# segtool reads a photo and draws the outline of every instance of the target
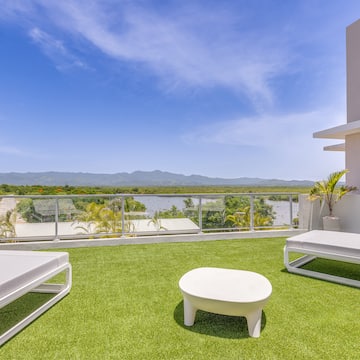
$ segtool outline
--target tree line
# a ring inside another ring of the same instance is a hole
[[[280,186],[276,187],[264,186],[152,186],[148,187],[126,186],[125,187],[119,186],[106,186],[102,187],[98,186],[73,186],[69,185],[59,186],[27,185],[22,185],[0,184],[0,195],[71,195],[94,194],[183,194],[216,193],[282,193],[287,192],[308,193],[311,187],[288,187]]]

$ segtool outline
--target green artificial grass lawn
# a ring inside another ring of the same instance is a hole
[[[355,288],[288,273],[284,268],[282,250],[285,242],[282,238],[185,243],[170,243],[94,248],[68,249],[73,269],[73,286],[70,294],[0,348],[1,359],[147,359],[357,359],[360,353],[358,307],[360,290]],[[261,336],[257,339],[249,337],[245,318],[224,316],[198,311],[194,327],[184,327],[183,322],[183,305],[178,283],[181,276],[191,269],[205,266],[251,270],[265,275],[272,283],[273,293],[263,312]],[[12,322],[41,301],[45,301],[48,295],[30,294],[0,310],[0,332],[4,331]],[[306,266],[359,278],[358,265],[318,260]]]

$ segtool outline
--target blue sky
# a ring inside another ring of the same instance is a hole
[[[221,0],[127,0],[0,0],[0,172],[24,172],[57,171],[107,173],[160,170],[188,175],[195,174],[222,178],[249,177],[316,180],[345,167],[343,153],[322,151],[323,147],[334,142],[312,138],[312,132],[346,123],[346,75],[345,28],[360,17],[360,2],[356,0]]]

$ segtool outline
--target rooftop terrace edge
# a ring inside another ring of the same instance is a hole
[[[36,250],[59,249],[108,246],[135,245],[146,244],[169,243],[192,242],[230,240],[265,238],[284,237],[288,237],[303,233],[307,231],[306,229],[288,229],[284,230],[270,230],[252,231],[230,232],[205,233],[193,234],[163,235],[157,236],[121,237],[117,238],[95,239],[85,239],[50,241],[37,241],[22,243],[0,243],[0,250]]]

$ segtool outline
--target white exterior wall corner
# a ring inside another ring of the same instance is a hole
[[[340,217],[340,230],[344,232],[360,233],[360,224],[359,220],[360,208],[360,194],[356,193],[352,193],[344,196],[334,207],[334,215]],[[299,228],[309,230],[323,229],[322,221],[322,217],[328,215],[328,212],[326,206],[320,206],[319,200],[311,201],[308,199],[308,195],[299,195]]]
[[[299,228],[302,229],[313,230],[322,229],[322,222],[320,202],[319,200],[311,201],[309,199],[309,194],[299,194],[299,215],[298,213],[299,220]]]
[[[340,218],[340,227],[341,231],[356,233],[360,233],[360,224],[359,220],[360,208],[360,193],[351,193],[346,195],[335,205],[334,210],[334,214]]]
[[[347,95],[347,121],[348,123],[353,121],[360,120],[360,103],[359,99],[360,95],[360,19],[355,22],[347,27],[346,32],[346,51]]]
[[[345,151],[345,160],[346,168],[350,171],[346,175],[346,184],[350,186],[355,186],[360,190],[360,160],[359,162],[360,154],[360,134],[355,134],[346,136]],[[360,97],[360,92],[359,95]]]
[[[360,233],[360,221],[359,221],[360,207],[360,131],[345,135],[345,166],[349,171],[346,175],[346,184],[352,186],[356,186],[359,190],[343,197],[334,207],[334,215],[339,216],[341,231]],[[360,120],[360,19],[346,27],[346,71],[347,81],[346,85],[347,97],[347,124]],[[318,208],[313,210],[305,222],[312,226],[313,229],[317,227],[322,216],[326,215],[322,209]],[[337,138],[336,130],[332,132],[336,135],[329,138]],[[306,205],[302,208],[306,209]],[[306,201],[304,197],[303,201]]]
[[[358,20],[346,28],[346,55],[347,77],[347,123],[360,120],[360,20]],[[360,150],[360,133],[349,135],[345,136],[345,167],[350,171],[346,176],[346,181],[347,185],[356,186],[360,189],[360,164],[359,160]]]

